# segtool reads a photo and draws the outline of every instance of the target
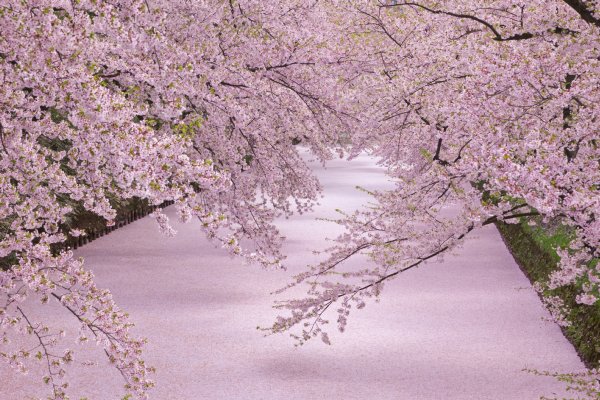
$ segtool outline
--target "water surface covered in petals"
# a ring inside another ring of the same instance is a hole
[[[319,258],[310,251],[327,247],[326,237],[333,237],[341,231],[335,224],[314,218],[334,218],[336,207],[349,211],[368,201],[368,195],[355,189],[356,184],[372,189],[391,187],[383,173],[367,155],[351,161],[334,160],[325,167],[313,165],[324,186],[324,197],[314,213],[281,220],[277,225],[288,238],[286,247],[288,271],[266,271],[226,255],[204,238],[196,223],[177,224],[174,208],[166,210],[179,234],[169,239],[161,237],[152,218],[141,219],[78,250],[95,274],[99,286],[111,289],[118,304],[130,313],[137,332],[149,338],[145,359],[157,369],[152,399],[301,399],[393,399],[430,400],[505,399],[531,400],[563,393],[562,385],[551,378],[540,377],[524,372],[524,368],[567,372],[583,368],[573,348],[556,325],[544,320],[548,315],[492,225],[481,230],[441,263],[432,263],[404,275],[387,285],[382,301],[352,315],[345,334],[331,333],[331,347],[317,340],[297,349],[287,334],[265,337],[256,327],[270,325],[278,312],[270,308],[273,298],[269,293],[285,285],[293,273]],[[31,310],[52,315],[57,325],[70,327],[65,342],[77,351],[75,365],[70,370],[73,398],[116,399],[122,389],[118,371],[107,367],[99,349],[92,345],[87,352],[73,342],[78,327],[63,308],[50,306]],[[12,373],[6,366],[0,365],[0,400],[13,400],[44,396],[37,370],[24,377]],[[82,359],[97,359],[97,365],[81,366]]]

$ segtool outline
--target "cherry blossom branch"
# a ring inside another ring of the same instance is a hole
[[[507,37],[503,37],[501,33],[496,29],[494,25],[488,22],[483,19],[473,15],[433,9],[422,4],[413,2],[395,2],[392,4],[383,4],[379,6],[382,8],[389,8],[405,6],[413,6],[424,10],[433,14],[441,14],[461,19],[465,19],[474,21],[485,26],[488,30],[492,32],[494,36],[494,40],[502,42],[503,41],[511,41],[531,39],[534,35],[528,32],[517,34]]]
[[[572,8],[580,15],[583,20],[600,28],[600,19],[594,15],[594,10],[588,7],[583,0],[562,0]]]

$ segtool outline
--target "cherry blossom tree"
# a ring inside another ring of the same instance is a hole
[[[266,265],[279,265],[283,257],[279,250],[281,236],[271,222],[276,216],[309,210],[319,191],[319,185],[299,155],[299,143],[323,160],[331,156],[343,135],[356,129],[358,122],[350,103],[343,97],[345,83],[360,70],[360,62],[348,58],[335,47],[337,31],[331,28],[331,5],[298,1],[280,2],[247,1],[85,0],[7,0],[0,5],[0,216],[1,225],[0,252],[5,268],[0,271],[0,359],[25,372],[29,363],[38,361],[47,366],[43,381],[49,385],[53,399],[67,398],[68,386],[64,365],[74,361],[74,351],[55,351],[63,331],[53,331],[46,321],[34,319],[28,310],[35,304],[57,301],[81,324],[79,342],[95,341],[101,344],[110,362],[122,373],[127,393],[143,399],[153,384],[150,378],[151,369],[140,357],[144,340],[130,335],[131,320],[113,301],[109,291],[96,287],[91,273],[63,242],[86,232],[69,228],[74,209],[79,207],[102,218],[109,227],[117,216],[112,199],[142,198],[155,205],[174,200],[181,220],[200,219],[207,235],[233,252]],[[154,215],[165,235],[174,234],[166,216],[158,210]],[[239,242],[244,239],[250,240],[243,251]]]
[[[439,259],[480,227],[498,222],[514,223],[524,220],[558,221],[569,227],[574,237],[567,249],[558,250],[562,261],[547,283],[537,287],[542,292],[573,283],[581,290],[577,302],[593,306],[600,298],[600,268],[598,264],[600,237],[600,149],[599,145],[600,5],[597,1],[517,1],[499,0],[479,1],[457,0],[455,1],[351,1],[338,4],[350,21],[345,45],[377,62],[371,73],[362,74],[364,112],[361,127],[353,137],[354,153],[368,150],[378,157],[396,183],[393,190],[372,193],[376,204],[364,210],[342,215],[337,222],[346,228],[323,262],[296,276],[290,285],[307,284],[308,297],[279,302],[275,307],[291,312],[278,318],[270,330],[275,333],[291,329],[300,343],[317,336],[330,343],[325,327],[332,313],[341,332],[345,329],[351,308],[363,309],[368,299],[377,298],[388,281],[431,260]],[[555,320],[564,323],[564,305],[555,297],[546,298]],[[357,267],[347,261],[365,253],[373,261]],[[590,381],[599,392],[596,376]]]
[[[516,222],[524,218],[558,219],[573,229],[574,241],[561,254],[561,265],[548,284],[548,289],[573,283],[581,288],[580,303],[596,303],[600,274],[595,265],[600,234],[598,218],[599,152],[597,143],[599,50],[597,1],[570,0],[413,2],[358,0],[326,2],[234,0],[169,1],[165,0],[6,0],[0,7],[0,170],[1,256],[7,267],[0,272],[0,357],[21,371],[37,359],[48,367],[45,378],[55,399],[65,398],[68,387],[64,366],[75,358],[73,351],[57,354],[54,349],[61,335],[27,311],[36,302],[58,301],[81,324],[80,341],[97,341],[126,380],[126,392],[143,399],[153,384],[141,355],[144,340],[131,336],[128,316],[115,305],[108,291],[98,288],[82,261],[61,245],[68,237],[86,234],[68,227],[75,207],[83,208],[112,225],[116,214],[113,199],[142,198],[155,205],[174,200],[181,220],[200,219],[206,234],[231,251],[267,266],[279,266],[284,257],[279,250],[282,238],[272,222],[275,217],[309,210],[320,189],[297,149],[302,144],[323,161],[350,140],[353,154],[371,150],[399,183],[394,190],[373,193],[378,205],[364,211],[342,215],[338,222],[347,228],[325,261],[298,276],[293,284],[308,283],[308,297],[277,304],[292,315],[279,318],[272,328],[275,333],[301,325],[297,338],[302,342],[316,335],[329,342],[324,326],[329,308],[336,303],[338,327],[344,330],[351,307],[363,308],[369,298],[379,296],[385,282],[454,248],[479,227],[499,221]],[[346,268],[345,260],[367,252],[375,262],[358,269]],[[167,216],[158,211],[154,214],[162,232],[173,235]],[[549,298],[558,319],[563,305]],[[35,345],[24,345],[14,338],[29,337]]]

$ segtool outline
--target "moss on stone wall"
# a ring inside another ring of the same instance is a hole
[[[505,242],[519,265],[531,282],[545,282],[556,267],[558,257],[554,248],[567,240],[568,232],[554,231],[545,233],[541,228],[532,228],[524,224],[511,224],[499,223],[497,226]],[[565,335],[572,343],[582,359],[588,367],[598,367],[600,363],[600,305],[590,306],[575,303],[575,297],[578,291],[573,285],[555,290],[553,294],[558,295],[571,310],[568,318],[572,325],[563,329]]]

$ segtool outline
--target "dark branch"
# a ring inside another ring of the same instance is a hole
[[[474,21],[485,26],[488,30],[492,32],[496,41],[505,41],[526,40],[534,37],[534,34],[527,32],[517,34],[507,37],[503,37],[501,33],[496,28],[494,25],[483,19],[473,15],[433,9],[418,3],[410,2],[406,2],[402,3],[397,3],[380,6],[384,8],[389,8],[401,6],[413,6],[424,10],[433,14],[446,15],[461,19],[466,19]]]
[[[600,27],[600,19],[594,16],[593,11],[586,6],[584,1],[580,0],[562,0],[567,4],[579,14],[583,20],[595,26]]]

